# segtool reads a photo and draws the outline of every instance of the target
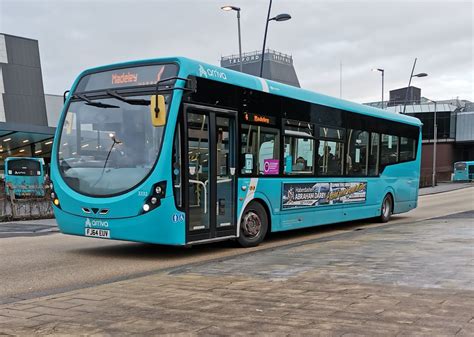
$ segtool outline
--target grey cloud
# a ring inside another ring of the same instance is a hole
[[[304,87],[335,96],[339,96],[339,61],[343,62],[343,97],[360,102],[378,100],[380,96],[380,75],[369,70],[374,66],[386,69],[386,97],[389,89],[406,86],[414,57],[418,57],[417,70],[429,73],[429,77],[415,80],[414,85],[421,87],[423,95],[438,99],[456,97],[473,100],[473,6],[471,2],[439,1],[304,1],[274,0],[272,15],[287,11],[294,18],[290,21],[270,24],[267,46],[293,55],[300,81]],[[171,55],[182,55],[217,64],[220,56],[237,52],[236,13],[224,13],[218,8],[229,1],[110,1],[67,1],[51,0],[35,1],[1,0],[0,31],[39,39],[45,82],[45,91],[52,93],[60,93],[69,87],[79,72],[88,67],[127,60],[149,58]],[[242,8],[242,30],[244,51],[260,50],[268,1],[233,0],[229,2]]]

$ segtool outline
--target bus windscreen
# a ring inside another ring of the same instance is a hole
[[[40,163],[37,161],[22,159],[14,160],[9,161],[7,167],[9,175],[24,176],[37,176],[41,175],[41,170]]]

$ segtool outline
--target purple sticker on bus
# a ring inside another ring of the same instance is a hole
[[[264,174],[267,175],[278,175],[279,173],[279,160],[277,159],[264,159]]]

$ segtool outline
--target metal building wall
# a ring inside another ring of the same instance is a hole
[[[0,122],[5,122],[6,118],[5,117],[5,110],[4,105],[3,98],[5,91],[3,77],[3,73],[2,69],[4,64],[8,63],[7,50],[6,51],[5,36],[1,34],[0,35]]]
[[[3,81],[3,103],[6,123],[17,123],[32,124],[42,126],[47,126],[47,119],[39,52],[38,41],[14,36],[3,35],[6,49],[7,63],[0,64]]]
[[[474,111],[464,111],[462,112],[458,112],[457,116],[456,127],[456,142],[474,142]]]
[[[293,64],[293,60],[291,56],[270,50],[267,50],[264,55],[264,59],[263,78],[298,87],[301,87]],[[243,60],[244,60],[242,68],[243,73],[259,76],[261,64],[261,54],[258,52],[243,53]],[[226,56],[221,58],[221,67],[238,71],[240,71],[240,60],[236,61],[237,55]]]

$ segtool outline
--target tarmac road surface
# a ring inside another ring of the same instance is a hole
[[[51,235],[7,237],[0,238],[0,304],[17,301],[23,298],[29,298],[71,290],[154,273],[163,269],[232,256],[322,237],[329,237],[363,227],[367,228],[385,225],[366,221],[358,221],[349,223],[274,234],[258,247],[249,249],[236,248],[236,244],[229,242],[212,244],[187,248],[171,247],[69,236],[56,233]],[[474,187],[419,197],[419,207],[414,211],[393,217],[390,223],[414,223],[423,220],[471,210],[474,210]]]

